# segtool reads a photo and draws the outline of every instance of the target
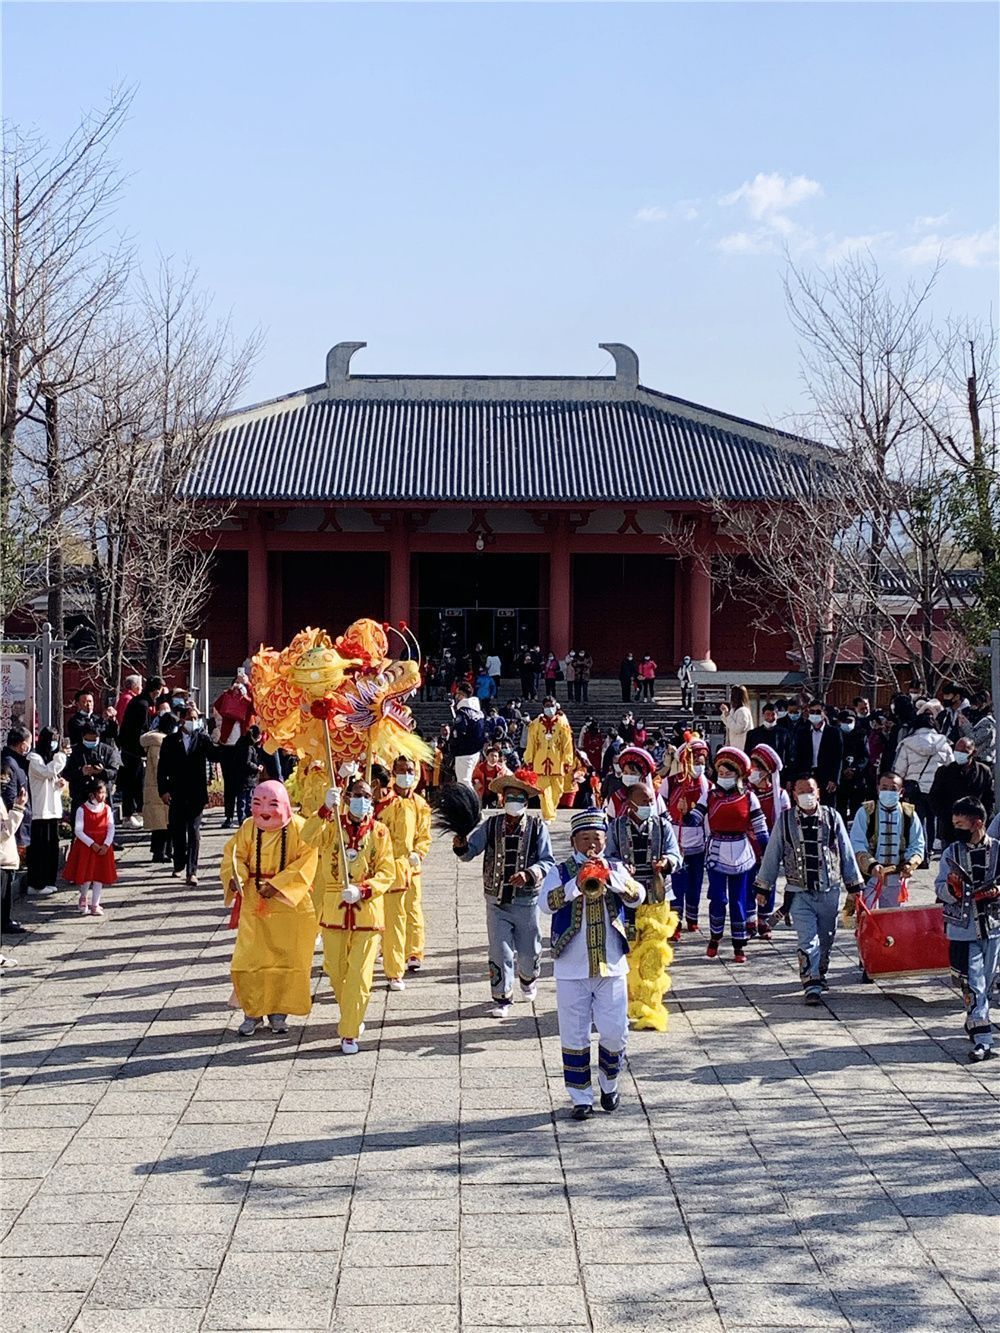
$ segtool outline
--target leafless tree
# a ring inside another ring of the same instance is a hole
[[[131,260],[130,247],[111,233],[111,215],[124,181],[111,149],[132,102],[130,90],[115,90],[104,108],[85,116],[66,142],[53,151],[38,137],[4,126],[2,239],[4,284],[4,310],[0,355],[0,527],[4,547],[0,557],[10,557],[19,547],[39,562],[48,599],[47,615],[58,638],[64,632],[64,561],[70,515],[91,482],[91,474],[67,451],[61,418],[62,399],[87,381],[94,330],[124,295]],[[4,617],[23,589],[28,560],[1,560],[9,575],[0,580],[0,612]]]

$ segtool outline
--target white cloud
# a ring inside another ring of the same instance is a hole
[[[913,244],[902,248],[899,253],[901,258],[913,264],[930,264],[936,262],[938,258],[969,268],[992,266],[997,263],[1000,246],[1000,236],[997,225],[977,233],[947,236],[932,232],[922,237]]]
[[[850,235],[839,237],[831,235],[826,237],[823,258],[825,263],[836,263],[854,254],[867,251],[873,253],[893,239],[893,234],[890,230],[873,233]]]
[[[802,175],[787,178],[778,173],[757,173],[752,181],[746,181],[736,190],[722,197],[719,202],[723,207],[745,202],[751,217],[756,220],[773,222],[775,216],[779,215],[811,198],[822,194],[822,187],[818,182]]]
[[[684,199],[666,208],[658,205],[644,207],[638,210],[635,215],[634,220],[639,223],[655,223],[675,220],[688,221],[695,221],[699,215],[697,205],[699,201]]]
[[[731,255],[756,255],[776,252],[778,247],[774,236],[763,230],[758,230],[752,233],[738,232],[723,236],[716,244],[716,248],[723,253]]]
[[[911,225],[911,230],[915,232],[936,230],[948,222],[951,216],[951,212],[947,211],[939,215],[926,215],[916,217]]]

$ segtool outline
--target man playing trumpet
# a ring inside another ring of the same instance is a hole
[[[636,908],[644,899],[644,890],[619,861],[606,857],[607,817],[601,809],[583,809],[573,813],[571,824],[572,856],[549,872],[542,883],[538,905],[552,916],[551,948],[554,961],[558,1017],[565,1081],[573,1106],[572,1119],[585,1120],[593,1114],[590,1032],[593,1024],[599,1034],[598,1067],[601,1107],[611,1113],[619,1104],[618,1082],[628,1029],[627,960],[628,948],[626,908]]]

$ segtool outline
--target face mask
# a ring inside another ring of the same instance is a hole
[[[518,818],[523,815],[527,807],[525,801],[509,799],[504,802],[504,810],[506,815],[512,818]]]
[[[171,703],[173,708],[182,708],[185,701],[180,697],[172,698]]]
[[[705,764],[695,764],[693,767],[693,773],[695,777],[700,778],[704,775],[705,769]]]
[[[797,795],[796,800],[799,807],[804,811],[809,812],[815,810],[818,804],[818,797],[812,793],[802,793]]]
[[[644,805],[635,807],[635,812],[638,818],[641,822],[645,822],[651,817],[653,809],[652,805]]]
[[[88,750],[92,750],[96,749],[98,743],[97,740],[83,740],[82,744],[84,748]]]
[[[811,724],[818,725],[823,722],[823,715],[820,713],[811,713],[808,716]]]
[[[363,820],[371,813],[372,805],[371,799],[367,797],[351,797],[349,804],[350,813],[356,820]]]
[[[766,775],[761,771],[757,770],[753,770],[750,775],[750,783],[754,786],[760,786],[764,784]]]
[[[718,778],[718,786],[724,790],[731,790],[735,788],[737,784],[737,777],[730,775],[723,775]]]
[[[965,843],[970,843],[972,836],[972,831],[968,829],[963,829],[957,828],[954,830],[956,842]]]
[[[800,713],[797,711],[790,711],[786,715],[788,719],[793,721],[798,721],[800,717]]]
[[[848,734],[855,730],[855,723],[851,722],[849,723],[844,723],[840,724],[841,731]]]
[[[970,756],[967,752],[962,752],[956,751],[954,754],[954,762],[960,765],[964,765],[969,762]]]
[[[783,719],[788,716],[787,710],[777,710],[776,714],[776,718],[779,720]]]
[[[189,719],[184,722],[184,729],[189,734],[193,734],[197,732],[201,729],[201,719]]]
[[[548,706],[543,709],[543,711],[545,716],[549,718],[554,717],[556,713],[556,708]]]
[[[639,784],[642,780],[640,776],[635,774],[622,774],[622,782],[624,786],[628,788]]]
[[[878,796],[879,804],[885,809],[890,810],[896,808],[899,803],[899,793],[895,791],[879,791]]]
[[[767,729],[773,729],[776,725],[776,721],[769,721],[765,719],[762,725]]]
[[[416,781],[416,775],[408,773],[395,774],[395,785],[402,790],[408,790],[414,786]]]

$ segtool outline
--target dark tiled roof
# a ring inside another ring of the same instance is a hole
[[[666,502],[710,499],[765,500],[804,494],[828,468],[822,449],[806,441],[666,397],[646,402],[641,396],[624,400],[575,401],[348,398],[283,400],[222,423],[187,482],[188,495],[207,500],[280,501],[348,501]]]

